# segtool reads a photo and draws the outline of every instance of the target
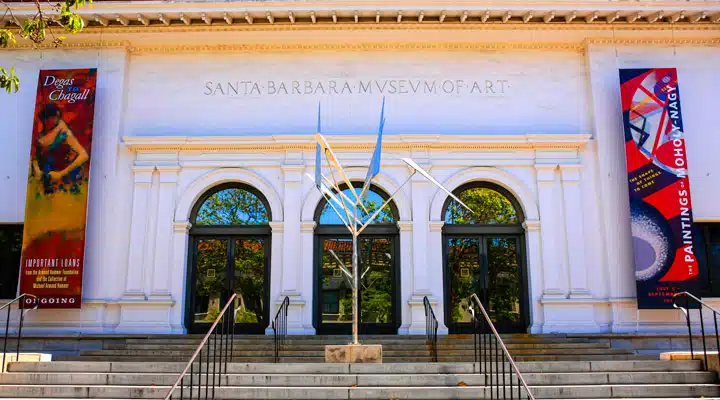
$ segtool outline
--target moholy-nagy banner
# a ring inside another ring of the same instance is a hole
[[[699,266],[694,250],[694,239],[696,234],[693,228],[692,207],[689,182],[687,174],[688,169],[677,72],[674,68],[649,68],[645,69],[620,69],[621,96],[629,190],[631,219],[638,307],[642,309],[672,308],[672,295],[677,292],[697,289],[700,275]]]
[[[33,126],[22,249],[19,292],[37,295],[40,308],[80,308],[82,289],[89,174],[96,86],[96,69],[74,69],[70,70],[40,70]],[[25,305],[34,305],[34,300],[27,297]]]

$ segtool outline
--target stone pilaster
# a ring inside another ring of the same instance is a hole
[[[565,234],[567,242],[567,251],[569,271],[569,296],[577,298],[586,298],[590,296],[587,279],[588,275],[585,260],[584,214],[582,205],[583,199],[580,185],[581,179],[581,164],[573,165],[560,165],[560,169],[562,182],[565,217]]]
[[[148,210],[150,198],[154,166],[135,166],[133,169],[134,180],[133,201],[131,219],[131,225],[130,242],[126,277],[124,298],[129,299],[145,299],[144,288],[145,266],[143,265],[144,259],[144,255],[147,249],[147,243],[148,233],[147,229],[148,215]]]
[[[544,285],[543,292],[543,297],[557,298],[566,296],[564,277],[564,247],[559,241],[564,240],[564,231],[561,222],[562,216],[560,210],[562,203],[559,199],[558,189],[556,184],[557,164],[535,164],[537,180],[540,218],[543,227],[540,231],[542,254],[543,276]]]
[[[158,197],[156,212],[155,250],[153,271],[152,276],[152,288],[149,296],[155,298],[170,299],[170,281],[173,270],[172,244],[173,242],[175,201],[177,194],[177,190],[178,172],[180,168],[176,165],[170,166],[159,166],[157,169],[159,173],[159,180]]]
[[[540,301],[543,291],[544,283],[543,256],[541,242],[541,226],[539,220],[525,220],[522,225],[526,233],[527,263],[527,269],[529,288],[527,287],[530,304],[532,308],[533,323],[530,329],[531,333],[541,333],[544,320]]]
[[[413,225],[412,221],[398,221],[397,224],[399,230],[400,250],[400,287],[401,299],[410,299],[412,296],[412,279],[405,279],[401,278],[413,276],[414,272],[413,254]],[[403,306],[401,309],[401,325],[399,329],[400,334],[407,334],[412,323],[412,307],[407,307]]]

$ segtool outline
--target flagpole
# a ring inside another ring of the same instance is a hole
[[[353,223],[355,227],[352,238],[352,265],[353,277],[352,300],[353,316],[352,325],[353,345],[359,345],[358,331],[359,329],[359,288],[360,276],[357,247],[358,243],[358,235],[356,222],[357,220],[357,207],[354,207],[354,219]]]

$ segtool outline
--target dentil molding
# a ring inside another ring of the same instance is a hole
[[[644,38],[588,38],[582,41],[564,42],[382,42],[304,43],[272,43],[228,44],[219,43],[197,44],[170,43],[143,45],[132,41],[78,40],[67,41],[58,49],[51,44],[45,43],[37,45],[22,43],[5,48],[0,51],[26,50],[62,50],[107,48],[112,49],[123,49],[131,53],[251,53],[313,51],[480,51],[503,50],[546,50],[584,52],[588,45],[647,46],[675,45],[702,46],[720,46],[720,37],[690,38],[661,38],[648,37]],[[720,26],[715,29],[720,33]]]

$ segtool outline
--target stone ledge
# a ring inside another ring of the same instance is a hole
[[[370,363],[382,363],[382,345],[360,345],[349,344],[347,345],[325,345],[325,363],[361,363],[365,364]]]

